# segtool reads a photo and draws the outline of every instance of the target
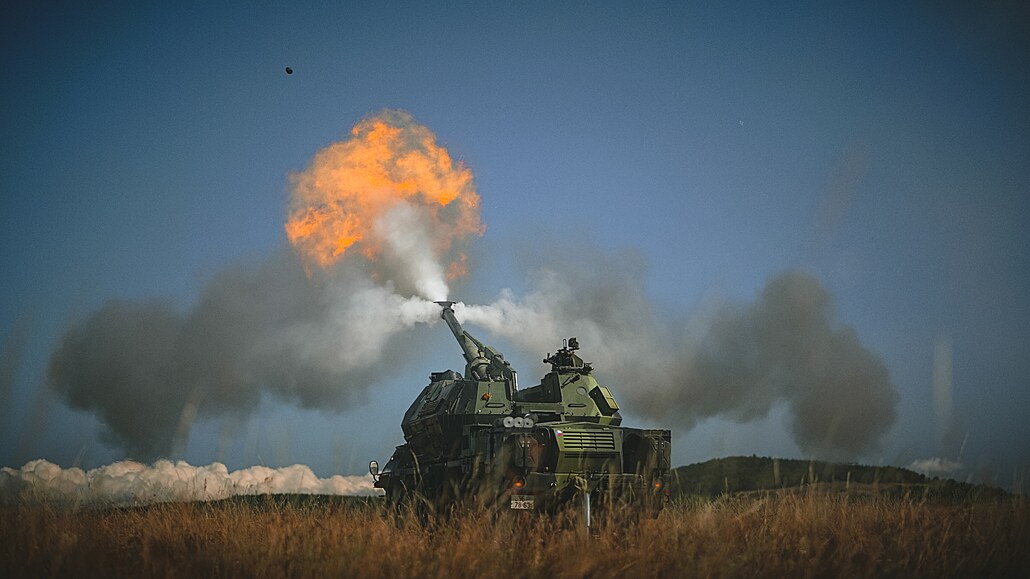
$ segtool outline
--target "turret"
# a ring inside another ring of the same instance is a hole
[[[670,471],[670,431],[621,427],[620,408],[609,390],[592,376],[592,367],[578,355],[579,340],[569,337],[555,353],[544,360],[552,367],[537,383],[517,391],[516,374],[502,354],[469,334],[456,319],[452,301],[441,301],[441,316],[457,341],[466,362],[464,375],[452,370],[431,373],[429,382],[408,408],[401,423],[404,439],[382,471],[373,463],[370,467],[377,488],[385,489],[387,504],[399,508],[408,503],[426,512],[447,512],[451,505],[482,506],[497,514],[497,509],[532,510],[555,513],[566,506],[584,505],[588,509],[592,502],[621,509],[623,503],[653,514],[665,503],[664,478]]]
[[[574,352],[579,349],[579,344],[577,338],[573,337],[566,340],[562,348],[557,351],[554,355],[549,355],[542,362],[551,364],[553,372],[562,373],[577,373],[586,375],[591,373],[593,369],[589,363],[586,363]]]
[[[434,302],[442,306],[442,318],[447,324],[462,350],[466,362],[465,379],[480,381],[505,381],[509,383],[512,392],[517,391],[517,374],[500,352],[476,339],[464,329],[454,316],[454,311],[452,307],[455,302],[445,301],[439,301]]]

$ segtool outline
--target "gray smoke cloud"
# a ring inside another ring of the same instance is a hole
[[[286,249],[263,263],[236,266],[220,273],[207,285],[194,308],[182,314],[171,303],[112,301],[67,331],[49,362],[48,383],[71,407],[94,412],[104,423],[106,441],[123,447],[133,458],[148,460],[167,455],[183,444],[195,417],[252,411],[265,393],[310,408],[344,409],[377,380],[372,367],[391,347],[405,347],[396,335],[417,323],[436,320],[439,307],[423,299],[398,295],[390,283],[374,285],[358,265],[342,265],[330,275],[308,276],[295,254]]]
[[[103,421],[106,440],[125,448],[134,459],[151,460],[182,449],[196,417],[250,413],[266,394],[308,408],[343,409],[362,398],[370,385],[387,377],[379,360],[414,349],[415,324],[437,321],[440,309],[428,299],[448,299],[448,280],[460,278],[467,268],[466,245],[483,230],[471,171],[436,143],[435,135],[404,111],[385,110],[359,121],[346,140],[318,151],[308,168],[292,175],[286,234],[298,253],[284,249],[266,260],[223,270],[206,287],[188,312],[162,301],[112,301],[68,330],[50,359],[47,382],[71,407],[93,412]],[[785,404],[793,416],[789,427],[802,450],[826,456],[852,456],[869,452],[894,421],[897,395],[882,361],[861,344],[854,331],[836,320],[830,295],[814,277],[796,271],[775,276],[753,303],[721,303],[679,321],[655,310],[644,286],[644,263],[632,253],[609,254],[561,245],[561,251],[535,252],[556,262],[535,269],[532,291],[523,296],[505,290],[493,304],[456,307],[456,314],[536,354],[552,349],[561,337],[575,335],[632,411],[688,429],[705,417],[719,416],[742,422],[766,416],[775,405]],[[8,390],[11,362],[0,364],[0,399]]]
[[[813,276],[799,271],[784,272],[771,279],[753,303],[722,303],[703,308],[690,319],[660,318],[643,286],[644,268],[632,255],[607,256],[591,251],[575,252],[575,262],[541,267],[533,274],[535,289],[521,298],[506,290],[494,303],[483,306],[456,305],[456,316],[535,352],[553,350],[559,337],[578,336],[585,359],[597,361],[595,375],[612,386],[632,413],[673,423],[669,425],[690,430],[700,419],[717,416],[740,422],[766,417],[775,404],[786,404],[790,414],[790,430],[798,446],[809,455],[831,458],[849,458],[875,451],[881,437],[894,422],[898,396],[883,362],[862,344],[854,330],[836,320],[830,294]]]
[[[724,302],[703,307],[690,318],[661,316],[646,293],[643,261],[631,253],[610,254],[583,249],[565,263],[537,267],[531,275],[533,289],[521,297],[506,289],[492,304],[455,306],[457,317],[534,354],[552,351],[562,337],[578,336],[586,359],[597,362],[597,376],[613,388],[629,412],[663,422],[683,432],[704,418],[716,416],[740,422],[763,418],[777,405],[785,405],[790,415],[789,429],[800,448],[811,456],[846,459],[871,453],[893,423],[898,396],[882,361],[862,344],[853,329],[837,321],[829,292],[812,275],[792,270],[773,277],[752,303]],[[123,446],[134,458],[145,460],[167,455],[183,444],[195,417],[250,412],[266,393],[304,407],[340,410],[362,397],[369,386],[385,378],[379,360],[416,347],[412,326],[437,320],[440,308],[422,298],[402,296],[388,282],[377,286],[359,263],[340,266],[332,274],[309,277],[293,253],[285,250],[266,262],[228,269],[211,280],[193,309],[183,314],[167,303],[112,301],[67,332],[51,359],[48,378],[70,406],[95,412],[105,424],[107,441]]]

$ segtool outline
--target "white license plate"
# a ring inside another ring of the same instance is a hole
[[[535,506],[535,498],[531,496],[512,496],[511,499],[510,508],[516,510],[532,510]]]

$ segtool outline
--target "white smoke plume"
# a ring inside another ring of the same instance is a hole
[[[290,194],[285,231],[292,248],[261,262],[222,270],[204,289],[196,305],[185,313],[162,301],[112,301],[68,330],[50,360],[46,379],[71,407],[95,412],[104,423],[106,440],[124,448],[132,458],[149,460],[168,455],[183,447],[195,418],[252,411],[265,393],[308,408],[345,409],[382,376],[375,364],[395,348],[404,350],[414,324],[437,321],[440,309],[428,299],[446,300],[449,282],[466,274],[466,246],[483,231],[472,172],[437,142],[434,134],[405,111],[385,110],[360,120],[346,139],[319,150],[307,168],[290,176]]]
[[[959,475],[965,468],[961,463],[938,457],[933,457],[924,459],[918,459],[912,462],[907,468],[918,473],[933,477],[944,477],[953,478]]]
[[[112,301],[70,329],[50,359],[47,381],[74,408],[95,412],[105,425],[105,440],[123,447],[131,457],[149,461],[169,454],[186,440],[193,417],[252,411],[265,393],[309,408],[344,409],[377,380],[373,367],[392,347],[405,348],[402,332],[420,322],[436,321],[440,308],[422,298],[397,295],[389,282],[377,286],[356,267],[339,266],[332,276],[308,277],[297,257],[287,249],[266,262],[224,270],[209,283],[192,310],[182,313],[165,302]]]
[[[404,280],[410,279],[415,293],[431,300],[445,300],[448,295],[448,289],[445,272],[441,263],[432,253],[433,242],[429,229],[430,225],[429,220],[424,218],[424,210],[407,203],[398,203],[375,222],[375,230],[386,242],[386,258],[383,262],[391,264],[394,276]]]
[[[541,265],[533,275],[533,290],[521,296],[506,290],[490,305],[455,305],[458,319],[496,335],[534,354],[553,351],[562,337],[578,336],[585,359],[596,362],[597,376],[614,389],[628,411],[664,423],[682,432],[706,417],[718,416],[740,422],[764,418],[776,404],[786,404],[790,417],[789,429],[803,452],[823,458],[850,458],[871,453],[894,420],[897,394],[883,363],[860,342],[854,330],[836,320],[830,295],[812,275],[788,271],[771,279],[754,303],[726,302],[703,310],[691,319],[660,318],[645,290],[643,267],[632,256],[579,251],[573,263]],[[437,321],[440,307],[424,299],[397,294],[391,283],[375,284],[358,265],[338,266],[337,275],[308,277],[301,263],[288,251],[267,263],[225,271],[209,284],[194,310],[182,315],[166,304],[112,302],[72,329],[51,359],[49,379],[72,407],[94,411],[103,421],[109,441],[124,447],[134,458],[148,460],[168,455],[186,439],[193,418],[254,409],[264,392],[309,408],[344,409],[384,376],[378,360],[417,348],[414,324]]]
[[[629,256],[610,256],[583,251],[575,252],[576,262],[540,267],[534,277],[535,289],[521,298],[506,290],[491,305],[455,305],[456,316],[535,352],[553,350],[561,337],[578,336],[585,360],[597,362],[595,376],[612,386],[631,412],[690,430],[701,418],[719,416],[740,422],[762,418],[778,403],[786,403],[791,416],[789,427],[799,447],[809,455],[830,458],[851,458],[872,452],[894,420],[898,396],[882,361],[861,344],[853,329],[836,321],[829,292],[812,276],[791,270],[772,278],[754,303],[724,303],[702,312],[689,322],[658,317],[642,283],[643,269]]]
[[[280,494],[357,495],[368,496],[382,492],[373,488],[371,476],[334,476],[320,479],[305,464],[279,468],[256,466],[230,472],[225,465],[217,462],[206,466],[193,466],[183,461],[158,460],[150,466],[132,461],[122,461],[90,470],[74,467],[66,469],[45,460],[34,460],[17,469],[6,467],[0,468],[0,504],[10,505],[28,502],[41,502],[66,505],[111,505],[130,506],[164,502],[203,501],[217,500],[239,495]]]
[[[47,382],[71,407],[95,412],[104,424],[106,441],[123,447],[134,459],[153,460],[183,446],[194,418],[252,411],[265,394],[309,408],[346,409],[379,380],[388,379],[378,361],[410,359],[400,353],[416,350],[414,325],[438,320],[439,308],[429,300],[448,298],[448,283],[468,274],[467,245],[484,231],[472,172],[437,143],[435,135],[405,112],[386,110],[359,121],[347,139],[319,150],[306,170],[293,174],[285,231],[294,251],[282,251],[265,261],[220,272],[204,289],[196,305],[184,312],[165,302],[112,301],[68,330],[50,360]],[[610,383],[631,411],[688,430],[704,417],[719,416],[742,422],[766,416],[774,405],[785,404],[791,413],[790,431],[803,451],[830,459],[870,453],[894,420],[897,395],[883,363],[861,344],[854,330],[836,320],[830,295],[813,276],[791,271],[772,278],[754,303],[723,303],[683,321],[655,311],[643,283],[647,273],[634,255],[610,255],[588,248],[577,250],[565,245],[561,251],[535,252],[549,260],[534,271],[534,289],[522,297],[506,290],[491,305],[456,305],[455,315],[536,354],[553,350],[562,337],[578,336],[586,359],[597,361],[598,375]]]

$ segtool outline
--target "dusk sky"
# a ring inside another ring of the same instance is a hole
[[[348,138],[359,121],[386,109],[410,112],[474,177],[485,233],[469,239],[469,276],[451,285],[449,298],[477,305],[531,293],[538,264],[581,262],[599,279],[634,279],[663,328],[688,327],[725,304],[746,309],[783,272],[802,272],[830,296],[831,327],[853,335],[885,367],[896,396],[895,419],[873,445],[850,457],[864,463],[906,466],[932,457],[951,462],[954,476],[982,475],[1007,487],[1030,473],[1030,11],[1016,3],[883,2],[843,8],[827,3],[705,3],[343,2],[282,6],[266,2],[91,5],[25,1],[5,11],[0,28],[4,80],[0,86],[0,466],[18,467],[35,458],[90,468],[135,456],[94,411],[78,408],[47,370],[66,333],[109,304],[164,304],[172,316],[188,316],[222,272],[259,267],[291,252],[285,230],[292,180],[325,147]],[[231,468],[308,464],[318,475],[363,473],[370,458],[384,462],[402,439],[400,418],[433,371],[464,367],[460,352],[444,324],[417,325],[395,337],[388,355],[369,359],[358,384],[323,384],[348,393],[326,408],[264,388],[255,407],[201,408],[183,443],[167,455],[201,465],[220,460]],[[774,398],[767,410],[700,413],[694,422],[645,414],[641,400],[582,339],[582,354],[623,405],[624,422],[673,428],[675,465],[731,455],[809,457],[788,427],[793,406]],[[466,329],[504,351],[526,385],[544,374],[543,354],[470,322]]]

